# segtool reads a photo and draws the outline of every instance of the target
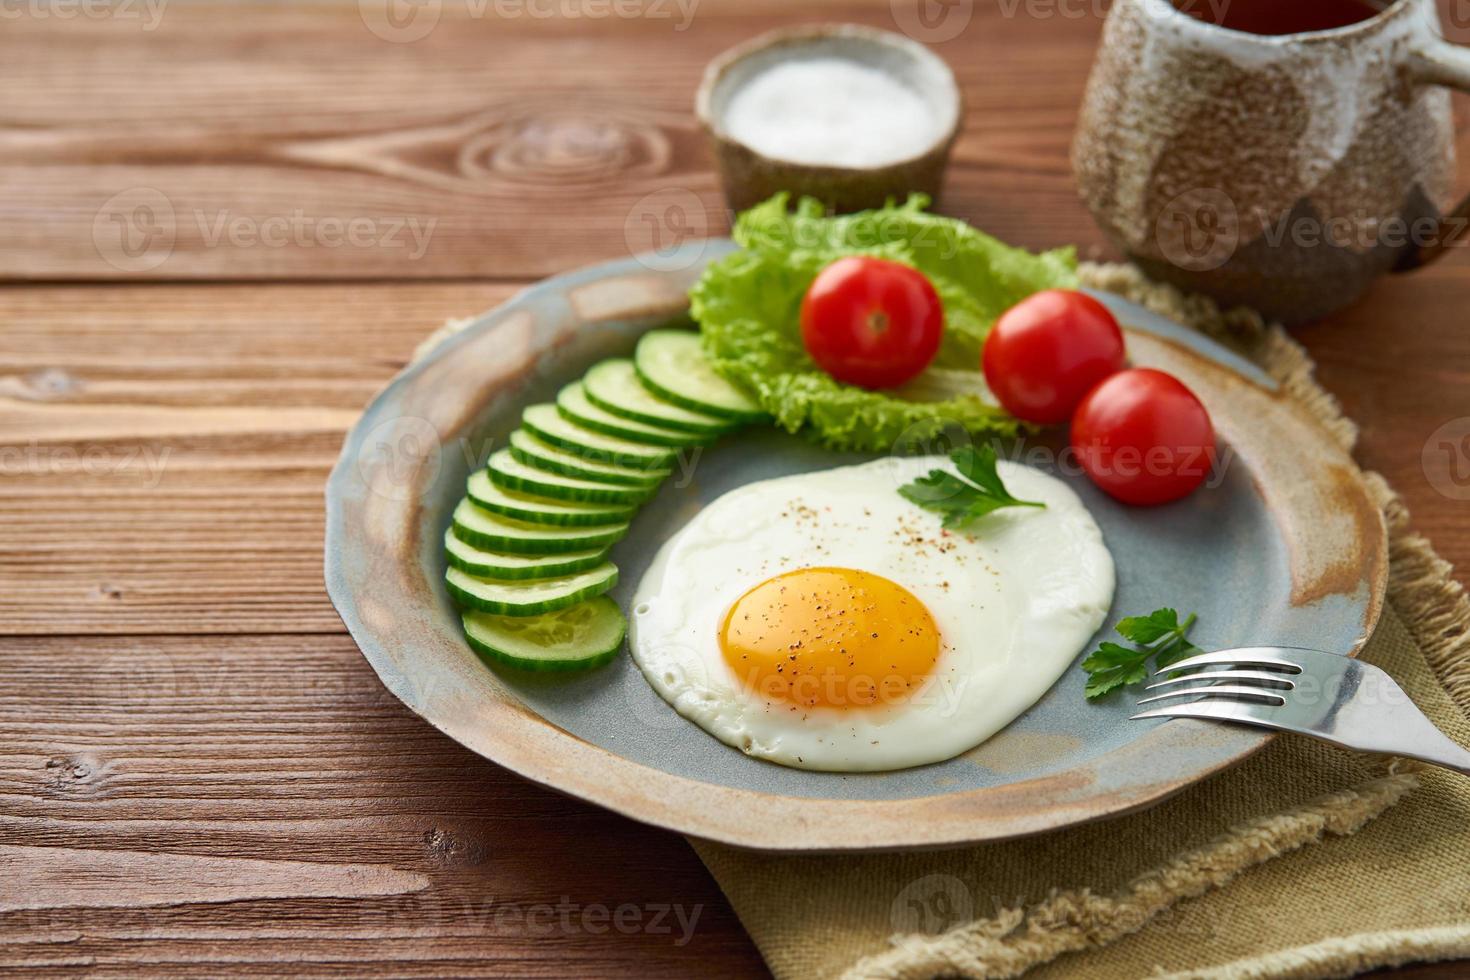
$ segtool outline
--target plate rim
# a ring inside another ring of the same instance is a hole
[[[892,800],[862,800],[788,796],[701,782],[647,766],[574,736],[520,703],[507,687],[508,701],[481,705],[481,722],[499,726],[492,744],[459,725],[441,721],[421,700],[422,692],[392,664],[376,625],[364,615],[348,572],[347,486],[358,474],[361,441],[384,406],[438,361],[545,301],[558,305],[569,291],[616,276],[688,279],[690,267],[735,248],[726,238],[687,241],[671,254],[632,257],[591,265],[541,280],[475,317],[462,329],[408,365],[375,395],[348,433],[325,486],[324,573],[328,595],[352,638],[385,687],[417,715],[473,752],[530,780],[654,826],[742,848],[789,853],[840,852],[950,847],[1023,836],[1128,813],[1153,805],[1216,772],[1244,761],[1276,737],[1264,731],[1181,720],[1159,725],[1135,741],[1066,771],[991,787]],[[1354,491],[1371,502],[1360,470],[1318,422],[1255,365],[1211,339],[1112,294],[1090,291],[1156,329],[1141,332],[1191,349],[1224,371],[1248,373],[1244,383],[1265,392],[1321,435],[1322,445],[1348,463]],[[1124,765],[1129,754],[1156,754],[1196,743],[1203,737],[1222,746],[1224,754],[1205,767],[1076,799],[1067,798],[1066,777],[1094,762]],[[1366,545],[1368,598],[1363,630],[1349,656],[1356,656],[1378,622],[1387,586],[1387,529],[1380,509],[1373,507],[1378,533]],[[759,824],[785,821],[784,839],[773,843]],[[653,782],[683,803],[667,806],[650,792]],[[679,314],[676,305],[652,306],[641,312]],[[1016,798],[1040,799],[1040,808],[1016,808]]]

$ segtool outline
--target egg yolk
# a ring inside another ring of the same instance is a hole
[[[940,637],[932,615],[917,597],[895,582],[866,571],[837,567],[815,567],[792,570],[755,585],[734,602],[722,622],[719,641],[723,657],[745,686],[769,698],[804,707],[856,708],[903,701],[933,670],[940,651]]]

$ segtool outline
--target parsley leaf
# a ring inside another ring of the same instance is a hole
[[[899,489],[899,493],[906,499],[924,508],[944,514],[943,526],[949,528],[960,527],[1001,508],[1016,506],[1044,507],[1044,503],[1019,500],[1007,491],[998,473],[996,452],[990,445],[978,447],[964,446],[952,452],[950,456],[960,475],[936,469]]]
[[[1142,681],[1146,678],[1148,651],[1141,652],[1113,642],[1104,642],[1083,661],[1083,668],[1090,674],[1085,693],[1088,700],[1100,697],[1117,687]]]
[[[1180,623],[1176,609],[1162,607],[1146,616],[1125,617],[1116,625],[1115,630],[1134,646],[1130,647],[1113,642],[1104,642],[1082,662],[1082,667],[1090,675],[1084,692],[1089,700],[1097,699],[1122,686],[1141,682],[1148,676],[1150,658],[1154,661],[1155,669],[1166,667],[1200,651],[1186,637],[1197,619],[1193,613]]]
[[[1177,610],[1170,608],[1162,608],[1146,616],[1127,617],[1121,620],[1114,629],[1126,639],[1137,644],[1150,644],[1179,629]]]

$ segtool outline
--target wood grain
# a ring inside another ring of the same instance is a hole
[[[541,789],[490,765],[436,734],[384,692],[346,636],[257,635],[236,637],[0,638],[6,681],[0,692],[0,881],[0,970],[30,975],[81,967],[98,975],[195,975],[247,969],[309,976],[580,975],[688,976],[694,962],[714,977],[759,975],[759,963],[720,895],[683,841]]]
[[[687,28],[660,19],[473,17],[462,0],[444,0],[442,19],[424,41],[392,44],[371,33],[357,3],[203,5],[170,0],[154,30],[126,17],[6,17],[0,30],[0,138],[0,287],[0,841],[0,972],[20,976],[262,974],[306,976],[753,977],[765,969],[718,890],[685,843],[511,777],[440,736],[384,693],[327,604],[321,585],[321,484],[357,411],[435,325],[497,304],[533,278],[724,228],[728,220],[689,106],[703,62],[732,43],[781,23],[838,18],[893,28],[897,9],[885,0],[834,0],[813,5],[701,0]],[[1052,6],[978,3],[960,36],[935,46],[957,69],[969,112],[943,206],[1004,238],[1035,247],[1077,242],[1090,257],[1111,255],[1073,191],[1065,154],[1099,22]],[[1385,280],[1358,306],[1298,334],[1362,431],[1359,460],[1389,477],[1444,556],[1470,568],[1470,522],[1423,460],[1424,444],[1445,421],[1470,415],[1470,336],[1462,326],[1470,263],[1458,252],[1430,270]],[[172,242],[142,234],[129,256],[112,215],[130,216],[172,216]],[[370,221],[367,244],[325,242],[354,219]],[[1398,970],[1417,978],[1462,976],[1463,963]],[[433,230],[417,258],[408,221]],[[698,916],[685,944],[673,907]]]
[[[349,426],[372,394],[404,365],[426,333],[445,319],[492,306],[513,291],[506,286],[434,286],[223,287],[122,289],[11,289],[0,292],[0,321],[7,324],[0,368],[0,505],[0,619],[7,633],[340,632],[341,624],[321,590],[322,486]]]
[[[65,908],[139,908],[266,899],[322,898],[356,899],[411,894],[429,888],[428,876],[375,865],[187,855],[108,848],[72,848],[51,846],[0,846],[0,866],[15,871],[8,879],[12,894],[0,899],[0,912]]]
[[[732,41],[785,23],[836,18],[896,27],[888,0],[858,0],[800,8],[702,0],[691,19],[591,17],[565,21],[469,15],[499,7],[448,0],[434,32],[417,43],[384,42],[366,27],[356,4],[238,5],[240,29],[220,31],[218,12],[207,5],[172,3],[154,31],[94,21],[61,32],[55,19],[7,21],[3,62],[29,95],[0,105],[0,185],[27,188],[23,198],[0,198],[0,276],[31,279],[139,279],[454,277],[526,278],[725,230],[729,222],[690,105],[703,65]],[[1099,240],[1076,199],[1066,159],[1076,95],[1095,40],[1094,18],[1008,19],[1000,6],[979,3],[963,36],[938,47],[956,65],[972,123],[956,148],[947,205],[1002,237],[1022,243]],[[975,42],[1026,30],[1028,45],[986,44],[984,58],[971,54]],[[364,224],[358,244],[341,240],[346,219]],[[125,88],[125,99],[98,97]],[[129,235],[136,255],[120,251]]]

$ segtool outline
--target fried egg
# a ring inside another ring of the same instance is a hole
[[[664,544],[635,591],[630,650],[648,681],[677,711],[715,737],[755,757],[802,769],[873,772],[937,762],[967,751],[1007,725],[1050,689],[1100,627],[1112,602],[1115,568],[1098,527],[1078,497],[1060,479],[1004,460],[998,471],[1013,496],[1045,503],[1045,508],[1016,507],[993,512],[961,532],[944,530],[940,516],[902,499],[897,488],[934,469],[953,469],[945,456],[894,458],[748,484],[719,497]]]

